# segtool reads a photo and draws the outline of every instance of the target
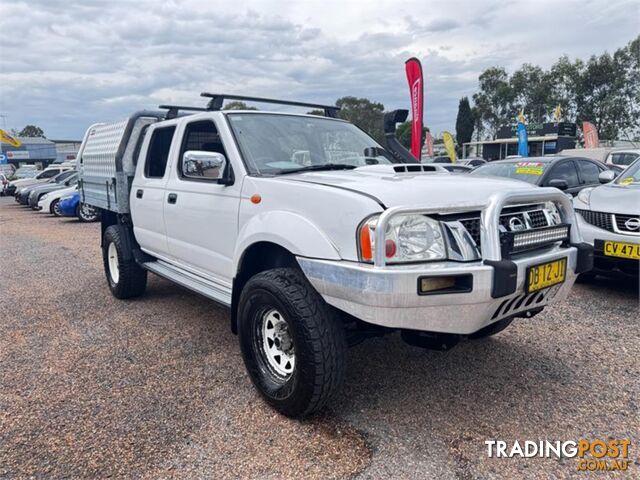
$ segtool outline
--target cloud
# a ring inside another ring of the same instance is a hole
[[[514,2],[510,4],[463,1],[429,2],[418,1],[384,2],[372,9],[370,3],[337,1],[283,3],[266,0],[223,2],[135,0],[95,0],[89,3],[54,0],[4,1],[0,4],[0,31],[3,35],[0,62],[0,112],[6,116],[7,127],[19,128],[30,122],[41,126],[49,137],[80,137],[89,123],[117,119],[142,108],[152,108],[161,103],[205,104],[198,96],[202,90],[290,98],[325,103],[346,95],[364,96],[383,103],[388,109],[408,106],[408,89],[404,75],[404,61],[413,55],[422,59],[426,77],[426,122],[435,132],[453,128],[459,97],[475,92],[478,74],[491,64],[513,69],[526,61],[548,66],[563,53],[583,57],[621,46],[638,32],[632,15],[622,13],[634,6],[624,2]]]

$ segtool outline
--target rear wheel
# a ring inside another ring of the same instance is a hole
[[[257,274],[248,281],[241,293],[238,308],[238,332],[244,362],[253,383],[268,403],[285,415],[292,417],[304,417],[320,409],[339,388],[344,376],[346,360],[346,338],[342,322],[336,313],[311,286],[300,271],[292,268],[279,268]]]
[[[124,237],[128,234],[121,226],[113,225],[106,229],[103,239],[103,262],[108,284],[113,295],[117,298],[123,299],[136,297],[142,295],[146,289],[147,277],[147,271],[140,267],[134,259],[129,243]]]
[[[82,222],[95,222],[100,218],[100,214],[99,210],[94,207],[84,203],[79,203],[76,212],[78,219]]]

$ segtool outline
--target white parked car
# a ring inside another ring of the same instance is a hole
[[[622,275],[638,279],[640,268],[640,159],[638,159],[614,180],[614,172],[606,171],[600,174],[601,181],[607,184],[582,190],[573,201],[581,231],[585,240],[594,246],[594,270],[584,275],[588,277],[598,273],[606,275]]]
[[[530,317],[566,297],[578,273],[591,269],[592,247],[582,242],[571,202],[559,189],[535,187],[519,181],[442,173],[437,166],[418,164],[408,155],[405,163],[392,163],[404,153],[386,151],[362,130],[335,117],[337,107],[302,104],[308,108],[323,108],[327,117],[270,112],[221,110],[224,95],[202,94],[212,98],[208,108],[190,115],[178,115],[182,107],[169,107],[168,112],[140,112],[121,122],[91,125],[79,152],[81,201],[102,210],[102,248],[107,283],[115,298],[130,298],[144,294],[150,271],[229,307],[231,330],[239,335],[241,351],[250,378],[267,402],[284,414],[295,417],[306,416],[326,403],[344,378],[347,345],[369,335],[397,331],[411,344],[448,349],[461,339],[487,337],[505,328],[516,317]]]
[[[56,217],[61,215],[57,207],[60,199],[78,190],[76,185],[67,188],[53,191],[46,194],[41,197],[39,201],[37,210],[42,213],[54,214]]]
[[[605,163],[609,165],[615,165],[624,168],[626,168],[639,158],[640,158],[640,149],[617,149],[608,153],[606,158]]]

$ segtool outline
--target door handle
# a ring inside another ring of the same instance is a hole
[[[170,193],[167,198],[168,203],[171,204],[176,204],[177,200],[177,194],[173,193]]]
[[[142,189],[138,189],[136,192],[136,198],[141,199],[143,196],[143,191]]]

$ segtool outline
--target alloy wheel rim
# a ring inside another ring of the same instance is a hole
[[[275,309],[270,309],[263,313],[261,317],[261,326],[262,340],[261,344],[262,354],[266,361],[269,367],[277,376],[286,380],[292,375],[295,368],[295,351],[288,324],[285,319],[279,311]]]
[[[94,212],[92,207],[86,204],[82,204],[80,208],[80,213],[82,217],[86,220],[91,220],[94,216]]]

